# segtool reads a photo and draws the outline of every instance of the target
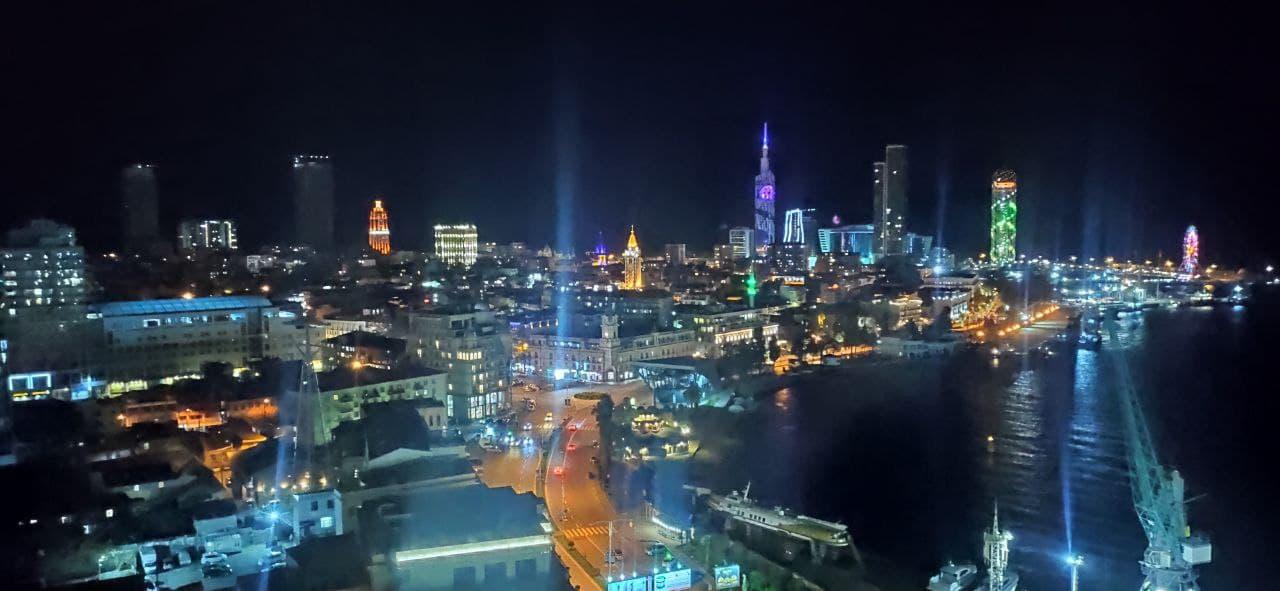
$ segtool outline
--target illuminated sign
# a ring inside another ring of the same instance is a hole
[[[715,589],[720,590],[738,588],[741,582],[740,569],[739,565],[734,564],[725,566],[715,567],[714,571],[715,583]]]
[[[691,588],[691,569],[682,569],[664,573],[655,574],[653,591],[679,591]]]
[[[999,189],[1012,189],[1017,187],[1017,183],[1013,181],[999,181],[993,183],[993,187]]]
[[[649,576],[635,578],[617,581],[609,582],[607,586],[607,591],[648,591]]]

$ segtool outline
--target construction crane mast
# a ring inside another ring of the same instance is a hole
[[[1147,422],[1133,385],[1127,362],[1122,353],[1115,353],[1114,360],[1120,379],[1119,398],[1124,421],[1134,507],[1149,543],[1140,562],[1145,577],[1141,591],[1198,591],[1196,566],[1211,561],[1211,546],[1206,538],[1191,535],[1187,520],[1184,482],[1178,471],[1164,467],[1158,461]]]

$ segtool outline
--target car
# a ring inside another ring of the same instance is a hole
[[[651,556],[656,556],[661,553],[665,553],[666,548],[663,544],[659,543],[654,543],[646,547],[644,551],[646,555]]]
[[[566,451],[570,451],[570,452],[578,450],[577,449],[577,444],[571,442],[566,445]]]
[[[286,565],[286,561],[284,553],[278,549],[270,549],[268,554],[259,559],[259,566],[260,570],[267,571],[282,567]]]
[[[591,462],[597,464],[599,463],[599,461],[598,457],[594,456],[591,457]]]
[[[553,474],[557,476],[563,476],[565,472],[564,466],[555,466],[553,469]]]
[[[578,426],[576,423],[570,422],[566,427],[567,431],[573,432],[578,430]]]
[[[593,440],[592,447],[595,448],[599,448],[600,446],[600,441],[598,440],[594,441]]]
[[[550,422],[554,420],[554,418],[553,413],[549,411],[545,415],[545,421]]]

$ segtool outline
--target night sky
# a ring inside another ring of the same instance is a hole
[[[1070,10],[902,7],[901,13],[868,9],[784,11],[788,3],[685,6],[638,4],[622,10],[489,5],[473,13],[450,13],[424,2],[387,10],[307,3],[233,11],[223,3],[185,2],[122,7],[7,7],[3,25],[0,185],[6,228],[38,214],[73,224],[91,249],[116,246],[120,165],[141,159],[159,165],[162,227],[167,234],[180,217],[202,215],[237,218],[248,247],[289,238],[289,154],[328,153],[336,160],[340,241],[359,244],[372,196],[386,199],[395,247],[429,248],[431,223],[474,220],[484,241],[524,240],[536,248],[555,240],[557,192],[572,204],[574,246],[588,248],[600,230],[617,250],[632,222],[649,253],[677,240],[702,250],[723,239],[726,226],[748,224],[761,123],[769,121],[780,208],[811,206],[849,222],[870,222],[872,166],[887,142],[910,147],[910,230],[932,234],[964,256],[986,249],[990,174],[1009,166],[1021,177],[1019,249],[1033,253],[1149,257],[1176,252],[1186,224],[1199,225],[1205,258],[1230,264],[1263,262],[1280,251],[1273,213],[1277,117],[1276,50],[1265,20],[1241,14],[1182,13],[1073,4]]]

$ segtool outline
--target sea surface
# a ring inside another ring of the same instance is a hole
[[[1014,534],[1012,562],[1028,590],[1068,590],[1067,552],[1084,555],[1080,589],[1130,591],[1140,586],[1139,560],[1146,542],[1133,510],[1123,425],[1115,392],[1120,380],[1112,365],[1117,353],[1127,359],[1163,464],[1178,468],[1186,480],[1191,525],[1213,537],[1215,562],[1201,568],[1201,586],[1207,590],[1280,589],[1280,573],[1271,567],[1272,549],[1280,547],[1279,477],[1280,296],[1260,292],[1249,306],[1149,311],[1119,320],[1116,340],[1104,343],[1102,351],[1077,350],[1041,364],[1017,357],[994,365],[987,354],[971,353],[940,362],[901,365],[866,377],[841,373],[803,377],[763,399],[752,437],[725,462],[733,470],[728,480],[752,483],[752,497],[848,524],[858,546],[921,573],[933,572],[946,560],[981,562],[981,530],[989,525],[998,500],[1000,523]],[[884,378],[885,371],[911,374],[905,382]]]

